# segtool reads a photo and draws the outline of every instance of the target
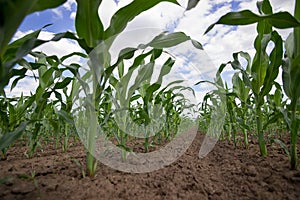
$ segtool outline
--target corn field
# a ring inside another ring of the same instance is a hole
[[[205,35],[219,25],[234,26],[256,25],[256,37],[253,45],[255,52],[254,56],[244,51],[232,52],[232,60],[223,62],[219,67],[213,81],[200,79],[189,87],[182,84],[182,80],[175,80],[163,85],[163,78],[167,76],[178,61],[164,50],[189,41],[195,50],[204,50],[201,42],[193,39],[184,32],[162,32],[147,43],[121,49],[116,59],[112,58],[109,51],[118,35],[123,33],[128,24],[142,13],[162,2],[179,5],[176,0],[135,0],[113,14],[109,26],[105,29],[97,10],[101,6],[102,0],[76,0],[77,6],[75,22],[76,32],[56,33],[50,40],[42,40],[38,37],[47,25],[14,41],[12,39],[24,18],[32,13],[55,8],[63,4],[66,0],[45,1],[41,0],[5,0],[0,2],[0,134],[1,163],[8,159],[10,148],[17,148],[20,143],[29,148],[24,154],[29,159],[35,158],[38,150],[46,148],[50,144],[54,144],[55,148],[66,152],[73,146],[81,142],[85,149],[85,163],[82,167],[82,176],[93,177],[101,167],[94,155],[100,126],[106,140],[112,141],[121,151],[121,158],[126,160],[126,155],[135,151],[132,143],[139,144],[144,154],[168,143],[181,134],[182,124],[186,125],[196,123],[199,134],[208,134],[209,125],[214,119],[214,114],[222,103],[225,107],[224,120],[218,140],[228,142],[238,151],[242,148],[247,151],[257,145],[261,158],[266,158],[272,145],[277,143],[284,152],[289,162],[290,170],[298,170],[299,158],[298,144],[300,117],[300,0],[295,0],[294,13],[284,11],[274,12],[269,0],[257,1],[257,14],[249,10],[226,13],[206,29]],[[46,54],[35,49],[41,45],[63,39],[72,40],[83,50],[60,57]],[[23,79],[29,79],[38,83],[36,90],[30,94],[11,97],[6,88],[13,90]],[[194,103],[184,95],[185,90],[194,96],[193,86],[211,84],[215,89],[205,94],[201,101]],[[126,134],[129,127],[145,127],[137,132],[143,132],[143,136]],[[88,63],[86,68],[79,64],[66,62],[75,57]],[[193,10],[200,0],[189,0],[186,11]],[[283,38],[277,30],[287,29],[292,31],[287,38]],[[234,72],[230,80],[221,78],[226,69]],[[186,113],[196,107],[197,119],[190,118]],[[153,122],[159,125],[155,131],[144,128]],[[162,63],[159,70],[154,69],[156,63]],[[0,177],[0,183],[5,182],[4,177]]]

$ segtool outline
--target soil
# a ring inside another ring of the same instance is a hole
[[[146,200],[165,199],[300,199],[300,170],[290,170],[287,156],[279,146],[274,144],[268,147],[268,157],[264,158],[259,156],[258,145],[251,142],[249,148],[235,147],[226,141],[219,141],[213,150],[205,157],[199,160],[198,153],[204,136],[198,133],[193,143],[184,155],[174,163],[160,170],[149,173],[135,174],[119,172],[99,163],[96,176],[92,178],[82,176],[85,160],[85,150],[79,143],[69,148],[67,152],[54,149],[51,144],[38,151],[36,157],[28,159],[24,153],[28,147],[16,146],[9,149],[7,159],[0,161],[0,180],[5,183],[0,184],[0,199],[45,199],[49,200],[68,199],[142,199]]]

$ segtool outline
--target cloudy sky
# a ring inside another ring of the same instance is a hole
[[[253,55],[253,42],[256,35],[255,25],[235,27],[218,25],[210,32],[206,35],[203,34],[209,25],[215,22],[224,14],[228,12],[248,9],[257,13],[256,4],[256,0],[201,0],[197,7],[190,11],[184,12],[185,8],[187,4],[187,0],[178,0],[181,6],[174,5],[169,3],[161,3],[157,6],[143,13],[134,19],[127,27],[127,31],[145,28],[152,28],[171,31],[182,31],[193,38],[199,41],[204,46],[205,54],[211,61],[210,65],[215,69],[221,64],[231,60],[232,53],[239,51],[246,51]],[[43,30],[40,37],[44,39],[49,38],[55,33],[70,31],[75,32],[74,20],[76,15],[76,0],[68,0],[65,4],[57,8],[32,14],[25,18],[14,37],[14,39],[18,38],[34,30],[39,29],[45,25],[51,23],[52,25]],[[75,42],[64,39],[58,42],[54,42],[40,46],[37,50],[43,51],[48,55],[58,55],[59,57],[75,51],[83,51]],[[105,27],[108,27],[112,15],[120,8],[132,1],[126,0],[104,0],[99,9],[99,15]],[[18,85],[12,92],[7,88],[7,95],[11,96],[19,94],[21,91],[28,95],[30,90],[34,91],[36,87],[36,83],[31,80],[26,79],[21,82]],[[293,6],[296,0],[270,0],[273,7],[273,12],[282,11],[288,11],[293,13]],[[285,39],[291,30],[279,31]],[[229,79],[231,72],[225,72],[223,77]],[[200,80],[192,80],[196,82]]]

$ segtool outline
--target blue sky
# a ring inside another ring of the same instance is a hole
[[[63,5],[58,8],[50,10],[50,9],[41,12],[35,13],[32,14],[26,17],[19,28],[19,30],[24,32],[29,30],[33,30],[41,28],[47,24],[52,24],[52,25],[44,29],[47,31],[52,32],[64,32],[70,30],[74,32],[75,31],[74,20],[70,18],[71,13],[76,11],[76,6],[77,5],[73,4],[70,8],[71,10],[66,9]]]
[[[217,25],[211,32],[206,35],[203,34],[207,27],[214,22],[221,16],[227,12],[248,9],[257,12],[255,0],[201,0],[197,7],[188,12],[184,12],[184,8],[187,4],[187,0],[178,0],[182,7],[166,3],[162,3],[148,11],[143,13],[133,20],[128,26],[127,30],[133,30],[139,28],[158,28],[162,30],[177,31],[182,31],[204,45],[206,54],[214,65],[215,72],[220,64],[231,60],[232,53],[239,51],[246,51],[253,55],[253,41],[255,37],[255,26],[248,26],[234,27]],[[68,0],[65,4],[57,8],[31,14],[25,18],[14,38],[15,39],[22,36],[27,33],[41,28],[47,24],[51,23],[52,25],[45,28],[41,34],[41,38],[48,38],[55,33],[70,31],[75,31],[74,21],[76,10],[76,0]],[[48,54],[54,54],[60,57],[68,53],[75,51],[81,51],[80,47],[74,42],[66,40],[41,46],[36,50],[43,51]],[[99,9],[100,17],[105,27],[109,25],[110,18],[119,8],[127,4],[131,0],[103,0],[102,4]],[[270,0],[273,5],[274,11],[285,10],[292,11],[294,0]],[[21,91],[30,91],[35,90],[36,84],[24,79],[11,94],[16,95]],[[223,74],[225,79],[229,80],[232,72],[228,71]],[[287,36],[289,31],[282,31],[283,36]],[[207,70],[201,69],[200,70],[205,74]]]

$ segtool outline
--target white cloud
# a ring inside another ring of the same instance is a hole
[[[72,11],[72,5],[75,4],[76,4],[76,0],[70,0],[66,1],[63,5],[64,8],[69,11]]]
[[[59,6],[58,8],[56,8],[52,9],[52,11],[55,15],[57,18],[62,19],[63,17],[63,12]]]
[[[117,11],[118,7],[115,3],[115,2],[111,0],[112,1],[102,1],[102,3],[99,8],[98,12],[101,20],[105,29],[106,28],[109,26],[110,20],[114,13]],[[121,0],[120,3],[122,2]]]
[[[76,14],[76,12],[71,12],[70,17],[70,19],[75,20]]]

